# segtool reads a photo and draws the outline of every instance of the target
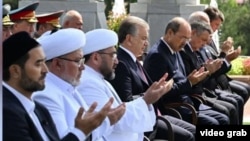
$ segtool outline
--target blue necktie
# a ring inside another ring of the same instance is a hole
[[[174,53],[175,58],[176,56],[176,60],[177,68],[184,74],[182,75],[186,75],[185,69],[184,66],[180,65],[182,64],[180,59],[181,59],[178,55],[177,53]]]

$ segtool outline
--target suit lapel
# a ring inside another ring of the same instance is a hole
[[[204,62],[206,62],[208,60],[213,58],[210,53],[211,53],[207,47],[209,46],[207,46],[202,48],[201,47],[200,51],[198,51],[200,54]],[[210,48],[211,48],[211,47],[210,46]]]
[[[43,140],[40,134],[32,120],[29,115],[26,111],[22,104],[21,103],[12,92],[11,92],[6,88],[3,85],[3,101],[6,98],[11,100],[12,102],[16,103],[16,105],[22,109],[24,113],[27,113],[25,117],[25,118],[27,121],[29,127],[28,131],[29,129],[30,134],[35,141],[43,141]],[[13,108],[15,108],[14,106]]]
[[[202,62],[204,61],[200,62],[197,55],[194,51],[192,51],[190,46],[187,44],[184,48],[187,55],[188,55],[191,60],[192,65],[196,68],[194,69],[199,69],[202,65],[203,63]],[[201,57],[200,59],[202,59]]]
[[[197,60],[195,56],[194,51],[193,53],[189,45],[187,43],[185,47],[184,48],[184,49],[186,53],[189,57],[191,59],[191,63],[195,66],[197,67],[196,63],[197,64],[196,62]]]
[[[142,77],[139,77],[140,75],[137,69],[138,69],[137,65],[133,60],[129,54],[122,49],[121,48],[117,48],[119,49],[117,50],[119,59],[123,60],[127,64],[129,65],[130,70],[134,73],[134,77],[136,77],[141,80],[142,83],[148,85],[150,85],[152,82],[148,75],[142,66],[142,69],[148,82],[145,82]]]
[[[162,52],[166,52],[164,54],[168,54],[166,56],[164,55],[164,57],[167,57],[164,59],[169,60],[170,60],[171,66],[173,66],[177,67],[176,62],[177,61],[176,58],[171,52],[166,44],[161,40],[160,41],[159,48],[159,52],[164,51]],[[178,69],[176,68],[172,69],[174,70]]]
[[[36,102],[35,102],[36,104],[35,113],[37,116],[40,122],[42,127],[47,135],[51,141],[55,141],[59,139],[59,135],[57,133],[55,125],[54,125],[50,116],[48,112],[49,111],[45,111],[45,108],[40,105],[42,104],[40,104]]]

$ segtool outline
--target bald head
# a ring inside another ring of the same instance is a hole
[[[191,37],[191,27],[190,25],[184,18],[180,17],[176,17],[172,19],[171,19],[168,24],[166,28],[164,37],[163,38],[174,51],[180,51]]]
[[[82,29],[83,23],[82,15],[77,11],[75,10],[69,10],[65,15],[63,19],[63,25],[62,23],[63,28],[71,28]]]
[[[174,18],[170,20],[166,28],[165,33],[166,34],[170,28],[175,34],[178,30],[179,32],[180,27],[190,27],[189,23],[183,18],[181,17],[174,17]]]
[[[201,11],[197,11],[193,12],[190,16],[189,15],[188,22],[191,23],[199,21],[203,21],[207,23],[210,23],[210,21],[209,17],[205,12]]]

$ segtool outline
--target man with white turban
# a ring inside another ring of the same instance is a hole
[[[84,56],[86,60],[85,69],[81,78],[81,84],[77,88],[82,96],[86,101],[89,106],[94,100],[98,102],[97,110],[101,108],[109,98],[114,98],[114,102],[111,107],[116,107],[122,103],[121,100],[109,82],[104,79],[113,79],[115,76],[114,72],[116,66],[118,62],[116,55],[116,50],[114,46],[118,43],[118,39],[117,35],[114,31],[105,29],[96,29],[86,33],[86,44],[83,48]],[[115,124],[112,133],[104,137],[109,141],[143,141],[144,132],[152,131],[155,124],[156,118],[154,109],[152,105],[155,102],[171,88],[171,84],[165,81],[167,75],[164,75],[158,82],[154,82],[150,88],[143,94],[143,96],[133,101],[128,102],[124,103],[126,105],[126,109],[125,113],[121,119]]]
[[[78,92],[75,88],[78,85],[82,70],[84,69],[84,61],[82,48],[85,44],[85,34],[81,30],[70,28],[66,29],[62,29],[50,34],[38,38],[38,42],[42,45],[46,56],[46,63],[49,69],[45,82],[46,88],[42,91],[36,92],[32,98],[37,101],[38,101],[46,106],[51,114],[54,121],[60,137],[62,137],[68,133],[74,133],[78,138],[81,141],[92,138],[92,140],[99,141],[103,141],[103,134],[108,134],[112,128],[111,129],[111,125],[117,122],[123,114],[125,109],[122,107],[111,111],[110,107],[113,102],[113,98],[105,100],[105,106],[97,112],[93,112],[98,103],[92,102],[89,109],[83,98],[81,98]],[[85,119],[91,119],[86,122],[82,127],[84,130],[81,131],[75,127],[75,118],[78,113],[80,107],[84,108],[86,112],[84,114],[82,118]],[[91,136],[87,136],[91,134]]]

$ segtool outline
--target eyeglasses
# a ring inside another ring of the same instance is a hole
[[[85,61],[85,58],[84,57],[79,60],[72,60],[67,58],[59,57],[57,58],[68,61],[75,62],[78,66],[79,67],[83,66]]]
[[[117,57],[117,52],[105,53],[107,52],[96,52],[100,54],[104,54],[109,55],[114,61]]]

